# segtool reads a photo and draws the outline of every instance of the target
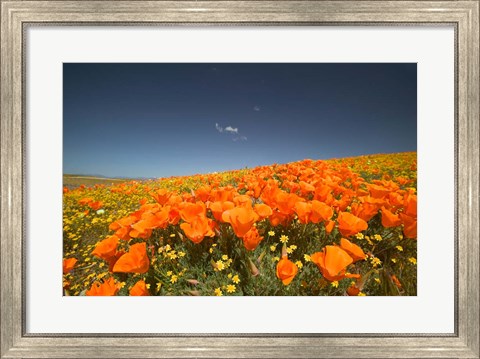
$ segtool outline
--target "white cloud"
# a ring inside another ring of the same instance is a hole
[[[223,127],[221,126],[217,123],[215,123],[215,127],[218,132],[221,133],[225,133],[229,135],[237,135],[236,137],[232,137],[232,140],[236,142],[237,141],[247,141],[247,137],[242,135],[240,135],[239,130],[238,128],[235,128],[231,126]]]
[[[238,128],[234,128],[230,126],[227,126],[224,130],[227,132],[231,133],[238,134]]]
[[[237,137],[233,138],[233,141],[247,141],[247,137],[245,136],[239,136],[241,137]]]
[[[257,112],[261,110],[261,107],[259,106],[254,106],[253,110],[254,108],[254,111],[258,111]]]

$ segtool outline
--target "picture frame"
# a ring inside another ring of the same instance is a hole
[[[1,225],[0,229],[1,249],[0,288],[1,312],[1,358],[65,357],[73,358],[252,357],[349,357],[356,358],[393,357],[480,358],[479,314],[480,295],[479,280],[479,159],[479,1],[250,1],[7,1],[1,0]],[[55,25],[154,25],[185,26],[193,24],[218,25],[271,25],[275,24],[304,26],[313,25],[351,26],[360,25],[385,25],[396,26],[449,24],[455,26],[455,123],[456,127],[455,166],[455,236],[455,332],[451,334],[237,334],[106,334],[98,335],[76,334],[29,334],[25,329],[25,250],[25,190],[25,102],[25,30],[30,24]]]

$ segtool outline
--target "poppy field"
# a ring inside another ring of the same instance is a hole
[[[63,294],[79,296],[231,296],[413,296],[417,294],[417,182],[416,151],[327,160],[309,160],[217,173],[88,186],[63,187]]]

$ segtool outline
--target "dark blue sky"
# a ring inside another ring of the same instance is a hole
[[[71,64],[63,64],[63,122],[63,172],[68,173],[136,177],[163,177],[220,171],[307,159],[325,159],[377,153],[390,153],[416,150],[417,136],[417,75],[416,64],[315,64],[311,63],[227,64]]]

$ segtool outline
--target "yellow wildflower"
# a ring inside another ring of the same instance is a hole
[[[371,263],[374,268],[381,264],[382,263],[380,259],[376,257],[372,257],[371,259]]]
[[[222,260],[218,260],[216,263],[216,269],[219,271],[223,270],[224,268],[225,270],[225,265],[223,261]]]

